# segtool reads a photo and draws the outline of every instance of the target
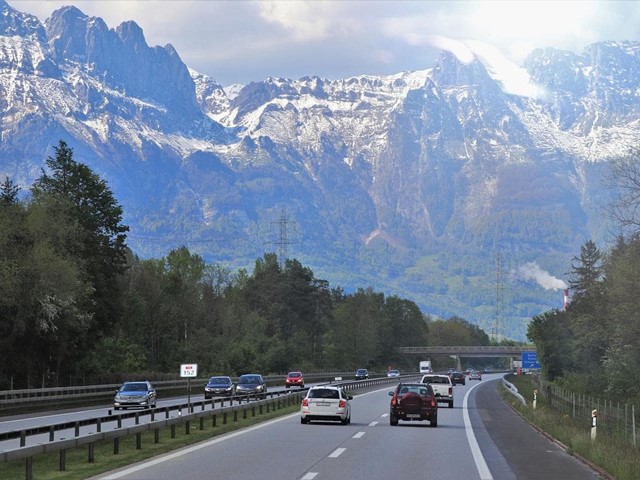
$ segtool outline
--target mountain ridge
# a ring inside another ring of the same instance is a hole
[[[383,76],[363,75],[334,81],[310,75],[296,80],[271,78],[226,90],[215,79],[187,67],[173,46],[148,47],[141,27],[129,20],[114,29],[74,7],[62,7],[43,23],[0,0],[0,173],[27,189],[60,138],[74,148],[74,155],[108,181],[124,208],[131,248],[141,256],[165,256],[170,249],[186,245],[206,259],[236,268],[248,268],[268,250],[298,258],[332,283],[354,288],[369,286],[416,301],[425,312],[438,316],[460,315],[490,331],[497,316],[505,318],[502,335],[523,339],[528,317],[562,304],[561,294],[518,275],[518,266],[534,261],[557,276],[566,275],[571,259],[588,238],[605,243],[612,224],[601,212],[614,194],[602,186],[609,161],[629,155],[639,131],[640,45],[636,42],[602,42],[588,46],[581,55],[550,48],[532,51],[522,66],[545,95],[537,98],[511,94],[479,58],[467,65],[446,51],[432,68]],[[497,312],[496,271],[507,271],[504,312]]]

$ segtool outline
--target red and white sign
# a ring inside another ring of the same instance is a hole
[[[184,378],[185,377],[197,377],[197,369],[198,365],[196,364],[182,364],[180,370],[180,376]]]

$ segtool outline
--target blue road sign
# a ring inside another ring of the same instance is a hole
[[[538,362],[537,357],[537,352],[533,351],[524,351],[521,356],[522,368],[527,369],[539,369],[541,368]]]

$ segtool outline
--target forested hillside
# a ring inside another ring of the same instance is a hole
[[[552,310],[534,317],[528,328],[528,336],[536,345],[540,362],[548,379],[567,384],[572,388],[591,395],[601,395],[621,401],[636,400],[640,394],[640,311],[637,306],[640,296],[640,218],[637,213],[640,202],[640,163],[635,160],[616,162],[613,178],[620,186],[621,195],[611,212],[618,222],[621,233],[610,251],[603,251],[591,240],[587,241],[571,262],[571,285],[572,300],[566,310]]]
[[[434,321],[422,313],[414,302],[364,288],[350,294],[315,277],[312,271],[293,258],[280,263],[275,253],[256,260],[253,271],[232,272],[218,265],[209,265],[185,247],[170,251],[164,258],[141,260],[125,246],[128,227],[122,224],[122,209],[105,182],[83,164],[73,160],[73,151],[62,141],[29,192],[21,192],[8,177],[0,187],[0,389],[60,385],[77,382],[116,381],[134,375],[177,374],[180,363],[197,362],[202,373],[242,374],[246,372],[279,373],[292,369],[311,371],[330,369],[343,371],[363,367],[378,369],[392,364],[402,368],[415,368],[415,359],[402,358],[396,351],[399,346],[457,344],[468,345],[489,344],[489,337],[478,327],[460,318]]]

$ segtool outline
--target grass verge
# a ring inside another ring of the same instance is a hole
[[[154,431],[145,432],[141,436],[141,449],[137,449],[136,436],[132,435],[120,438],[119,453],[114,455],[114,441],[95,443],[94,462],[88,463],[88,446],[67,450],[64,471],[59,470],[60,457],[58,453],[37,455],[33,460],[33,480],[52,480],[56,479],[73,480],[85,479],[190,445],[227,433],[269,420],[299,411],[299,405],[295,404],[253,417],[249,415],[245,419],[239,414],[238,421],[222,424],[220,417],[214,427],[212,419],[205,421],[201,431],[199,422],[191,422],[188,435],[185,422],[176,426],[175,438],[171,438],[171,431],[170,427],[160,429],[159,443],[155,443]],[[0,480],[24,480],[26,472],[25,459],[0,464]]]
[[[632,445],[617,438],[599,432],[595,441],[590,438],[590,427],[586,422],[578,423],[568,415],[564,415],[552,409],[539,394],[537,398],[537,409],[532,409],[532,400],[535,387],[528,376],[514,376],[507,379],[518,388],[519,393],[528,401],[525,407],[500,384],[499,389],[500,396],[531,424],[566,446],[567,452],[572,455],[576,455],[599,468],[604,475],[619,480],[638,480],[640,470],[640,450]]]

